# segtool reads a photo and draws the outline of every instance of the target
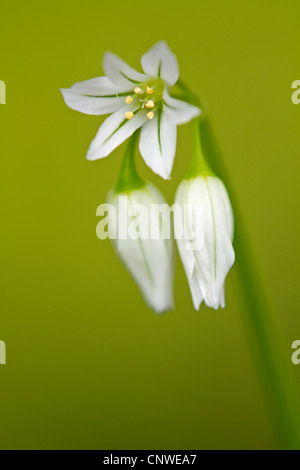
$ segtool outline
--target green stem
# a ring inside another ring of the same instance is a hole
[[[119,192],[124,192],[141,188],[146,184],[141,178],[138,173],[135,166],[134,159],[135,147],[139,133],[137,130],[129,139],[122,163],[118,181],[114,191]]]
[[[201,138],[203,153],[218,176],[223,180],[229,191],[237,223],[234,244],[240,282],[248,308],[244,311],[248,334],[250,332],[252,351],[260,376],[266,401],[274,427],[280,443],[278,447],[286,449],[300,449],[300,435],[298,424],[295,420],[298,411],[295,400],[295,395],[285,380],[286,373],[281,364],[281,360],[278,356],[278,348],[279,342],[276,341],[276,335],[272,322],[272,313],[265,295],[264,290],[254,258],[250,242],[243,221],[237,198],[234,193],[231,183],[209,121],[205,111],[200,118],[196,120]],[[177,86],[183,93],[182,98],[202,108],[198,98],[180,81]]]
[[[199,129],[200,118],[195,118],[192,123],[193,129],[193,153],[191,166],[186,178],[187,179],[195,178],[201,174],[205,175],[214,176],[214,174],[210,168],[205,158],[204,154],[202,150],[201,140],[200,127]]]

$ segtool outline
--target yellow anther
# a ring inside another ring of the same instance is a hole
[[[152,94],[153,93],[153,89],[149,87],[148,86],[146,90],[147,94]]]
[[[134,114],[133,112],[129,111],[125,113],[125,118],[129,120],[133,118]]]
[[[140,87],[136,87],[135,89],[134,87],[134,93],[139,94],[143,93],[142,92],[141,88]]]
[[[153,120],[154,114],[151,110],[150,112],[148,112],[146,116],[147,116],[147,118],[151,120],[152,118]]]
[[[147,107],[145,108],[149,108],[152,109],[155,105],[153,101],[152,100],[148,100],[145,105]]]
[[[133,98],[131,96],[127,96],[125,100],[125,101],[127,104],[131,104],[133,102]]]

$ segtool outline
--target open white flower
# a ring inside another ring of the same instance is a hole
[[[200,109],[185,102],[171,97],[168,91],[169,86],[173,86],[179,78],[177,59],[163,40],[155,45],[141,57],[141,64],[145,73],[140,73],[136,71],[115,55],[109,52],[105,54],[103,67],[107,77],[100,77],[77,83],[68,89],[61,89],[65,102],[70,108],[87,114],[100,115],[112,113],[103,123],[90,146],[87,155],[87,160],[96,160],[107,156],[138,129],[142,127],[139,146],[141,154],[148,166],[156,173],[165,179],[169,178],[171,173],[175,155],[177,132],[177,125],[187,123],[201,113]]]
[[[164,226],[167,221],[161,220],[157,211],[157,217],[150,218],[151,206],[167,203],[157,187],[149,183],[140,188],[122,192],[112,190],[107,197],[107,202],[113,205],[116,211],[116,217],[110,217],[109,222],[112,232],[116,234],[116,238],[112,240],[116,252],[135,280],[149,306],[154,309],[158,314],[174,308],[173,292],[174,276],[174,243],[172,237],[166,239],[163,235],[164,231],[169,229]],[[149,235],[157,231],[157,237],[143,236],[143,232]]]
[[[203,299],[208,306],[216,309],[225,306],[225,279],[235,259],[232,243],[234,230],[234,217],[228,194],[223,182],[218,177],[206,175],[184,180],[177,190],[175,202],[182,205],[186,204],[201,207],[201,221],[185,219],[188,226],[184,230],[185,238],[177,240],[179,252],[183,263],[190,288],[195,309],[198,310]],[[189,234],[194,232],[198,228],[201,232],[202,246],[194,250],[187,249]],[[177,226],[181,224],[174,213],[175,232]]]

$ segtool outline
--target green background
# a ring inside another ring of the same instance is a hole
[[[107,49],[114,52],[138,69],[140,56],[158,40],[165,39],[178,57],[181,76],[208,104],[211,118],[244,218],[279,333],[279,354],[298,391],[300,384],[300,367],[291,363],[291,342],[300,338],[299,205],[300,107],[291,103],[291,82],[300,78],[299,57],[300,1],[159,1],[139,2],[63,1],[41,2],[30,0],[25,2],[7,2],[1,5],[1,58],[0,77],[7,85],[7,104],[0,106],[0,142],[1,240],[0,337],[7,345],[7,364],[0,366],[0,448],[125,449],[206,449],[273,448],[277,446],[253,360],[234,266],[228,277],[225,310],[214,311],[202,306],[199,313],[194,310],[182,266],[177,258],[175,290],[176,310],[158,317],[145,304],[134,282],[116,257],[109,240],[101,241],[96,238],[96,209],[116,181],[124,149],[124,145],[107,158],[96,162],[85,160],[86,151],[103,118],[76,113],[65,106],[58,89],[102,74],[102,56]],[[171,204],[177,186],[188,168],[191,156],[191,135],[189,125],[179,128],[178,146],[172,181],[164,182],[150,172],[139,156],[138,165],[141,173],[160,187]]]

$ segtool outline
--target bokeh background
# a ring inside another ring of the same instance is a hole
[[[0,300],[0,337],[7,345],[7,364],[0,367],[0,448],[5,449],[219,449],[276,448],[276,442],[249,343],[235,266],[228,277],[225,310],[215,311],[202,306],[199,312],[194,311],[182,266],[177,258],[175,290],[176,310],[157,317],[145,304],[134,282],[116,257],[109,240],[101,241],[96,238],[96,209],[116,181],[124,149],[124,145],[103,161],[88,162],[85,158],[86,151],[103,118],[76,113],[65,106],[58,90],[79,81],[101,75],[103,53],[110,49],[138,69],[140,56],[158,40],[165,39],[178,57],[181,76],[207,103],[212,121],[242,212],[279,333],[278,342],[279,354],[297,392],[300,385],[300,367],[291,363],[291,342],[300,338],[299,205],[300,107],[291,103],[291,82],[300,78],[299,57],[300,4],[298,0],[272,3],[268,1],[158,1],[140,2],[60,1],[44,2],[29,0],[22,3],[6,2],[1,5],[1,58],[0,77],[7,85],[7,104],[0,106],[1,277]],[[189,167],[191,155],[191,134],[189,126],[179,129],[178,146],[172,181],[163,182],[149,171],[139,156],[138,164],[141,174],[159,186],[171,204],[177,186]]]

